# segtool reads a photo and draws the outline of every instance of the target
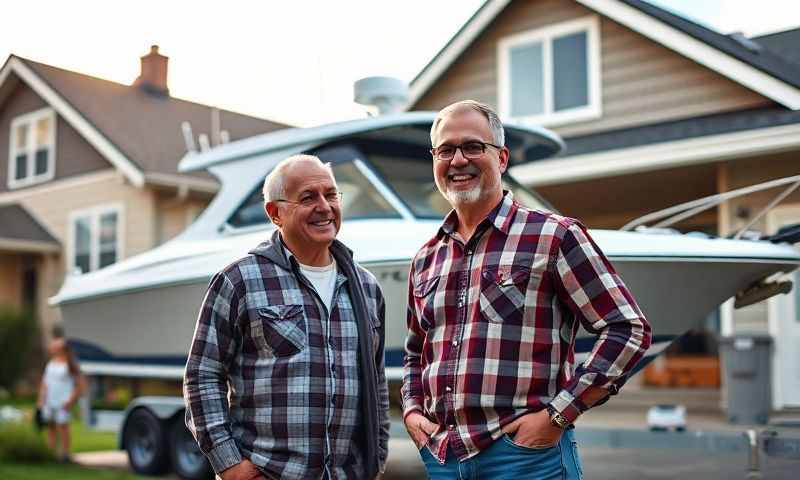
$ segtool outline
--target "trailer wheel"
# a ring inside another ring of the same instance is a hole
[[[173,470],[179,477],[189,480],[204,480],[212,478],[214,474],[209,462],[199,448],[194,438],[183,423],[180,415],[171,425],[170,430],[171,462]]]
[[[125,426],[124,439],[129,462],[134,471],[141,474],[150,475],[161,474],[167,472],[169,459],[163,423],[146,409],[141,408],[134,411],[130,416]]]

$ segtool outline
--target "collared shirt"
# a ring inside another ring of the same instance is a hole
[[[456,231],[457,215],[451,211],[436,235],[423,246],[412,262],[409,283],[403,390],[404,416],[418,409],[440,426],[427,447],[443,463],[448,445],[460,459],[470,458],[501,436],[503,427],[520,416],[545,408],[549,403],[572,422],[585,408],[581,396],[589,386],[603,387],[614,393],[650,345],[650,327],[626,287],[580,223],[573,219],[521,207],[508,191],[467,242]],[[575,367],[574,348],[579,324],[599,337],[584,364]]]
[[[228,266],[213,277],[200,311],[184,380],[184,395],[187,401],[187,424],[217,473],[239,462],[243,456],[249,459],[270,478],[364,478],[364,462],[360,445],[361,437],[358,330],[345,275],[337,274],[330,313],[308,280],[303,277],[296,261],[287,249],[280,247],[287,260],[283,266],[257,253],[267,248],[265,243],[246,257]],[[375,277],[359,266],[359,273],[374,329],[382,321],[383,299]],[[379,340],[376,335],[370,341],[374,349]],[[381,371],[378,385],[386,384]]]

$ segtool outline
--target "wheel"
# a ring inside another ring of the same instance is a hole
[[[204,480],[213,478],[214,473],[208,461],[199,448],[194,438],[183,423],[181,415],[172,422],[170,429],[171,464],[174,472],[181,478],[189,480]]]
[[[161,421],[145,409],[140,408],[134,411],[129,418],[126,424],[123,438],[126,448],[130,465],[134,471],[140,474],[153,475],[165,473],[168,469],[169,459],[164,427]]]

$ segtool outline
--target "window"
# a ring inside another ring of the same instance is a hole
[[[601,113],[600,98],[599,27],[596,17],[592,17],[554,25],[549,27],[504,38],[498,43],[498,96],[501,116],[518,122],[542,125],[553,125],[599,117]]]
[[[327,158],[326,151],[311,152],[324,161],[331,161],[333,172],[340,190],[343,194],[341,208],[343,220],[375,218],[401,218],[399,214],[375,188],[359,169],[353,160],[337,161],[331,158]],[[251,193],[245,201],[228,220],[228,224],[232,227],[237,228],[268,224],[269,220],[265,214],[262,190],[263,181]],[[355,158],[358,153],[354,153],[350,158]]]
[[[70,236],[71,246],[69,258],[69,271],[84,273],[96,270],[110,265],[117,262],[121,256],[121,208],[116,206],[95,208],[72,213],[70,223],[71,229]]]
[[[9,153],[9,169],[8,184],[9,188],[17,188],[53,179],[55,167],[55,114],[52,109],[47,108],[16,117],[11,123]]]

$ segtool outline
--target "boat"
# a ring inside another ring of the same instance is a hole
[[[356,260],[376,275],[386,296],[386,351],[387,377],[400,380],[406,324],[407,279],[410,260],[424,241],[434,235],[449,207],[436,188],[432,176],[429,133],[435,112],[410,112],[305,128],[278,131],[215,147],[207,152],[186,154],[179,166],[185,172],[207,170],[220,181],[221,189],[203,213],[180,235],[157,248],[95,272],[69,277],[51,303],[61,309],[66,334],[79,356],[84,370],[91,375],[177,379],[182,376],[200,304],[211,276],[269,237],[274,228],[264,214],[261,196],[262,181],[277,162],[295,153],[311,153],[331,164],[342,195],[343,224],[338,237],[354,251]],[[653,328],[654,341],[642,364],[655,357],[679,336],[702,325],[705,318],[726,300],[739,295],[738,305],[745,305],[787,290],[785,284],[772,281],[782,272],[790,272],[800,266],[800,255],[791,245],[755,240],[716,238],[705,235],[682,234],[672,230],[641,228],[637,231],[590,230],[591,235],[613,264],[634,295]],[[565,148],[561,138],[547,129],[505,125],[511,166],[554,156]],[[531,208],[554,211],[551,205],[506,174],[502,180],[518,201]],[[595,338],[583,330],[576,347],[579,357],[589,351]]]

